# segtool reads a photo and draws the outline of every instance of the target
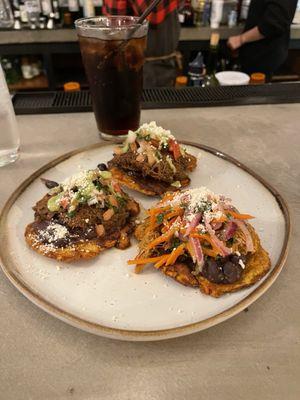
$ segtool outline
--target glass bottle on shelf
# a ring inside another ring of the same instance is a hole
[[[211,0],[205,0],[204,8],[203,13],[203,26],[208,26],[210,25],[211,7]]]
[[[20,12],[19,10],[15,10],[14,13],[14,23],[13,28],[16,30],[20,30],[21,28],[20,16]]]
[[[95,16],[95,9],[94,5],[93,0],[83,0],[83,16],[86,18]]]
[[[10,28],[12,27],[14,23],[14,19],[11,6],[9,0],[0,0],[0,28]]]
[[[35,24],[35,21],[38,21],[40,16],[41,10],[40,4],[39,0],[25,0],[25,7],[27,15],[27,19],[30,23],[31,25]]]
[[[203,19],[204,21],[203,15],[204,17],[205,0],[196,0],[195,4],[194,5],[194,25],[198,27],[203,26]]]
[[[57,25],[59,25],[61,22],[60,8],[59,7],[58,2],[57,0],[53,0],[52,4],[53,8],[54,19],[54,23]]]
[[[193,26],[194,22],[194,14],[193,9],[191,4],[191,0],[185,0],[184,3],[183,7],[180,9],[178,14],[179,20],[182,26],[187,26],[185,27]]]
[[[27,11],[25,3],[25,0],[20,0],[19,4],[20,16],[21,23],[26,24],[28,23],[28,18]]]
[[[204,76],[204,68],[203,57],[201,52],[198,52],[197,56],[196,57],[193,61],[189,63],[188,76],[188,85],[191,86],[201,86]]]
[[[41,0],[41,4],[42,14],[47,17],[53,12],[52,1],[50,0]]]
[[[248,16],[249,8],[251,1],[252,0],[243,0],[241,7],[240,20],[241,21],[246,21],[246,20]]]
[[[210,42],[210,46],[207,65],[206,68],[206,74],[204,78],[202,83],[202,87],[215,86],[219,86],[219,83],[215,75],[217,71],[218,64],[218,60],[219,42],[220,37],[218,33],[215,32],[211,34]]]
[[[79,4],[78,0],[68,0],[68,11],[71,15],[72,24],[76,19],[80,18],[80,13]]]

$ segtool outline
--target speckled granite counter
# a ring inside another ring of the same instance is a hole
[[[75,399],[94,400],[178,400],[230,400],[235,399],[294,400],[299,399],[300,387],[299,377],[300,371],[300,312],[299,270],[300,208],[299,188],[300,176],[300,139],[299,135],[300,113],[300,104],[175,110],[159,110],[143,111],[142,120],[154,120],[171,129],[181,139],[196,141],[221,149],[240,160],[266,179],[282,193],[290,207],[293,225],[290,253],[286,266],[277,281],[268,292],[245,312],[215,327],[191,336],[162,342],[144,343],[119,342],[94,336],[71,327],[48,315],[29,302],[0,274],[0,398],[7,400]],[[16,164],[0,169],[1,192],[0,197],[0,207],[20,182],[43,164],[65,152],[97,141],[98,137],[92,113],[18,117],[22,138],[21,158]]]

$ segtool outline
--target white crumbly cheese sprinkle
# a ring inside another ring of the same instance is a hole
[[[162,142],[163,143],[167,143],[169,139],[171,139],[175,140],[175,137],[171,134],[170,130],[167,130],[157,125],[155,121],[151,121],[150,123],[145,123],[138,129],[137,133],[139,133],[144,136],[149,135],[152,139],[156,139]]]
[[[243,261],[240,259],[239,261],[239,265],[243,268],[241,269],[245,269],[245,265]]]
[[[67,228],[65,226],[55,223],[50,223],[45,230],[41,233],[44,238],[50,243],[66,237],[68,233],[69,233]]]
[[[185,219],[190,222],[194,219],[195,215],[200,213],[201,211],[208,222],[214,219],[216,220],[220,219],[223,215],[223,206],[227,206],[231,204],[230,200],[221,195],[216,194],[211,191],[205,187],[199,187],[201,188],[192,189],[180,192],[171,200],[165,203],[168,204],[175,205],[186,204]],[[203,226],[201,230],[204,232],[206,228]]]
[[[80,173],[75,174],[68,178],[63,181],[62,186],[64,190],[65,191],[66,191],[70,190],[76,186],[77,187],[86,188],[84,187],[88,186],[91,180],[91,174],[93,174],[93,171],[85,170],[83,171],[78,172]]]

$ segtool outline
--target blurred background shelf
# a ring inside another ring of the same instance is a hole
[[[16,83],[12,84],[8,84],[9,89],[13,91],[20,90],[37,90],[48,89],[49,85],[47,77],[43,74],[40,75],[31,79],[26,79],[22,78],[21,80]]]

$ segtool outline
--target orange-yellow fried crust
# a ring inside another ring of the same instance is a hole
[[[87,260],[96,257],[98,254],[107,249],[115,246],[119,248],[125,248],[129,246],[130,242],[126,232],[126,227],[121,230],[122,234],[120,239],[106,240],[100,243],[97,239],[85,240],[82,242],[78,242],[65,247],[54,247],[44,244],[40,241],[37,233],[33,228],[33,224],[31,223],[26,227],[25,234],[25,239],[28,245],[39,254],[59,261],[70,262],[77,261],[81,259]],[[127,239],[125,244],[123,239]]]
[[[113,167],[109,170],[112,174],[113,179],[118,181],[120,184],[125,186],[131,189],[139,192],[149,196],[156,196],[159,194],[154,191],[149,189],[147,189],[138,182],[138,178],[135,178],[126,174],[126,172],[116,167]],[[190,181],[190,179],[185,179],[180,182],[181,183],[181,187],[185,187],[189,185]],[[166,188],[163,192],[171,191],[175,191],[179,189],[175,187],[170,185],[171,186],[166,186]]]
[[[160,268],[161,271],[166,275],[173,278],[178,282],[184,285],[193,287],[198,286],[203,293],[216,297],[220,297],[224,294],[234,292],[252,285],[261,279],[270,269],[271,265],[269,255],[261,246],[260,240],[253,227],[249,224],[246,224],[251,234],[254,246],[254,253],[248,256],[245,269],[240,280],[232,284],[217,284],[211,282],[202,276],[194,276],[186,265],[178,263]],[[146,258],[151,256],[151,251],[147,249],[147,244],[154,240],[159,235],[155,231],[150,233],[147,229],[149,224],[147,218],[143,223],[137,226],[135,230],[135,236],[139,242],[140,253],[139,256]]]

